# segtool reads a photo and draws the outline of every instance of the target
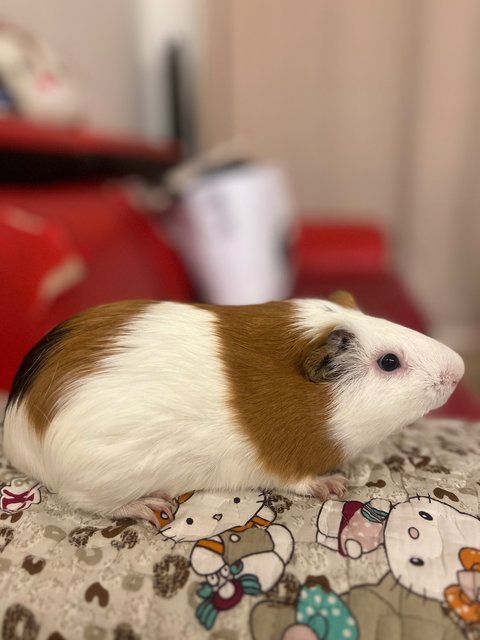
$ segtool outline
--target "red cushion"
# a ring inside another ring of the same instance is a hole
[[[357,272],[368,273],[385,271],[389,259],[386,241],[380,231],[375,226],[364,224],[341,224],[325,221],[323,216],[321,223],[306,222],[301,224],[298,236],[294,244],[294,262],[301,273],[315,274],[319,277],[338,272]]]
[[[367,314],[384,318],[418,331],[425,332],[425,323],[420,313],[412,303],[398,279],[393,275],[385,272],[371,273],[339,272],[335,274],[328,274],[322,277],[316,274],[300,274],[296,286],[295,295],[302,297],[312,297],[327,298],[334,291],[340,289],[347,290],[353,294],[360,308]]]

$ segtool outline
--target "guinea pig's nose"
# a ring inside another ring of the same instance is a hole
[[[444,386],[455,386],[457,385],[459,381],[459,377],[455,375],[456,374],[449,371],[445,371],[440,374],[440,384]]]
[[[224,514],[218,513],[212,516],[214,520],[220,521],[222,519],[223,515]]]
[[[440,383],[445,386],[456,386],[463,376],[465,371],[465,366],[463,360],[459,355],[452,351],[452,356],[449,363],[447,368],[442,371],[440,375]]]

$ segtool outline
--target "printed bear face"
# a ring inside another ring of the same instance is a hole
[[[398,583],[419,595],[438,600],[444,600],[444,590],[451,584],[457,582],[457,571],[463,570],[459,555],[461,548],[478,546],[480,541],[480,521],[474,517],[437,500],[426,497],[413,497],[405,502],[395,505],[390,513],[385,530],[385,545],[388,561],[392,572]]]
[[[211,493],[195,492],[189,497],[180,503],[172,521],[161,528],[161,533],[167,538],[176,542],[187,541],[194,541],[215,536],[234,527],[246,524],[264,505],[265,499],[263,493],[240,493],[229,495]]]

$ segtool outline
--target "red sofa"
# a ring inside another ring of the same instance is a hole
[[[126,140],[116,140],[87,133],[57,130],[15,121],[0,121],[0,157],[10,158],[10,171],[0,176],[0,351],[3,357],[0,372],[0,389],[8,390],[22,356],[48,329],[75,312],[94,305],[126,298],[148,298],[193,301],[195,295],[181,262],[169,244],[158,221],[136,207],[124,185],[110,177],[138,173],[146,177],[157,175],[177,161],[178,155],[174,146],[159,149]],[[368,225],[304,224],[294,244],[292,255],[297,275],[295,296],[324,297],[337,288],[350,289],[366,312],[384,317],[421,331],[427,329],[423,317],[389,267],[388,245],[380,232]],[[461,385],[441,414],[480,419],[480,402]]]

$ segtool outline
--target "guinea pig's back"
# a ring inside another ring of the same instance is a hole
[[[105,478],[105,486],[114,484],[122,494],[121,504],[133,485],[136,493],[162,488],[173,493],[184,489],[189,475],[182,466],[182,459],[187,459],[195,472],[192,476],[198,483],[198,467],[214,454],[215,438],[237,440],[230,427],[234,421],[228,402],[228,391],[215,329],[215,316],[211,311],[193,306],[166,302],[130,301],[95,308],[74,317],[55,328],[27,354],[16,376],[7,408],[4,429],[4,446],[6,455],[20,470],[44,483],[51,490],[69,494],[67,498],[78,506],[90,509],[87,499],[96,478]],[[112,506],[113,497],[106,488],[104,503]],[[159,475],[168,466],[168,487]],[[96,510],[102,491],[100,484],[96,489]],[[171,472],[178,469],[178,478]]]

